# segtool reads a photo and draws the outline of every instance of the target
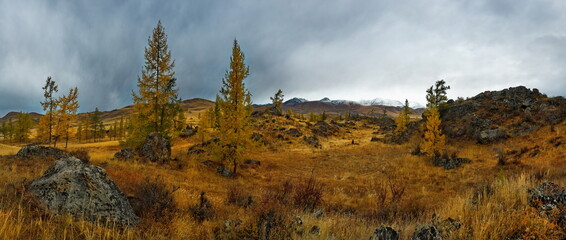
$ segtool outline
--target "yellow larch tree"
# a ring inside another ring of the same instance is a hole
[[[174,125],[174,120],[181,109],[179,105],[179,100],[177,92],[175,74],[173,70],[175,63],[171,58],[171,52],[168,48],[167,39],[164,28],[159,20],[148,41],[148,47],[145,48],[145,64],[142,70],[142,75],[137,79],[138,93],[133,92],[134,108],[132,119],[132,134],[128,135],[127,145],[136,146],[142,143],[146,136],[152,132],[156,132],[168,136]]]
[[[430,157],[434,157],[440,155],[444,151],[446,142],[445,139],[445,135],[443,135],[440,127],[441,123],[440,116],[438,108],[434,107],[433,108],[427,109],[425,126],[424,139],[421,151]]]
[[[216,97],[219,110],[219,144],[220,152],[219,156],[223,162],[232,166],[232,175],[235,175],[239,164],[243,161],[244,154],[251,144],[250,135],[251,137],[251,125],[250,118],[252,110],[251,94],[246,89],[243,81],[249,74],[249,67],[244,63],[245,58],[236,39],[234,40],[230,65],[230,70],[227,71],[223,80],[223,85],[220,91],[220,96]]]
[[[401,110],[398,117],[395,119],[396,125],[396,131],[399,132],[403,132],[407,130],[407,126],[410,121],[410,116],[411,112],[409,106],[408,101],[406,98],[405,104]]]
[[[71,124],[76,120],[77,116],[77,112],[79,107],[78,98],[78,88],[75,87],[69,90],[69,94],[67,95],[61,96],[58,100],[59,109],[56,112],[57,125],[56,126],[56,133],[54,137],[54,146],[56,146],[57,141],[61,138],[65,138],[65,148],[69,147],[68,146],[68,141],[72,134],[71,128]]]

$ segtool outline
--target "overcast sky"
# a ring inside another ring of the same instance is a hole
[[[553,96],[566,94],[566,1],[524,0],[484,0],[378,1],[326,0],[314,1],[292,0],[270,1],[261,0],[199,1],[102,1],[16,1],[0,0],[0,117],[10,111],[41,111],[42,87],[48,75],[59,84],[60,94],[66,94],[71,87],[79,87],[80,112],[92,111],[96,106],[105,111],[132,104],[131,91],[136,89],[136,80],[142,69],[144,48],[150,34],[159,19],[164,25],[172,55],[176,62],[176,75],[181,98],[188,99],[197,97],[212,99],[218,91],[229,62],[233,38],[237,38],[245,55],[251,73],[246,83],[256,103],[265,103],[280,87],[286,97],[323,98],[355,100],[381,98],[424,102],[425,89],[439,79],[444,79],[453,88],[448,92],[449,98],[469,97],[486,90],[497,90],[522,84]]]

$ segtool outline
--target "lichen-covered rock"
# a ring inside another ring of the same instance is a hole
[[[508,135],[506,131],[502,129],[499,128],[495,129],[484,130],[478,133],[477,142],[483,144],[487,144],[495,142],[508,138]]]
[[[130,148],[124,148],[114,154],[114,159],[121,160],[125,160],[132,159],[135,157],[134,150]]]
[[[135,225],[139,219],[134,213],[130,204],[124,194],[108,176],[105,170],[96,166],[90,166],[84,162],[74,157],[69,157],[58,160],[46,171],[42,177],[32,182],[29,188],[30,195],[36,199],[44,210],[57,214],[69,214],[77,219],[82,218],[88,221],[95,222],[112,222],[129,226]]]
[[[423,226],[418,226],[411,239],[412,240],[442,240],[442,236],[441,236],[440,232],[436,226],[428,225],[421,225]]]
[[[66,151],[60,149],[34,144],[30,144],[32,145],[27,145],[21,148],[16,155],[19,158],[26,159],[34,157],[42,158],[46,158],[59,159],[63,157],[67,157],[70,156],[70,153]]]
[[[399,238],[399,233],[389,226],[380,226],[380,227],[376,229],[372,236],[371,235],[370,240],[398,240]]]
[[[163,163],[168,162],[171,158],[171,144],[169,139],[165,137],[158,133],[153,133],[149,134],[144,142],[138,149],[138,154],[143,158],[152,162],[156,162]]]

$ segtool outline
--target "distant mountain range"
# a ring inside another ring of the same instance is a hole
[[[396,100],[377,98],[369,100],[352,101],[350,100],[332,100],[327,97],[318,100],[319,102],[330,103],[334,105],[340,105],[344,104],[348,105],[352,105],[356,104],[364,106],[383,106],[400,107],[405,106],[403,102]],[[283,105],[292,106],[300,103],[311,102],[317,102],[315,101],[310,101],[304,98],[296,98],[296,97],[284,102]],[[409,102],[409,107],[415,109],[424,108],[424,106],[419,103],[415,102]]]

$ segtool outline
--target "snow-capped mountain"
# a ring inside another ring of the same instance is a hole
[[[283,104],[286,105],[294,105],[300,103],[307,102],[308,100],[304,98],[295,98],[297,97],[290,99],[284,102]]]
[[[369,106],[376,105],[391,106],[400,107],[404,106],[404,102],[403,102],[396,100],[377,98],[369,100],[360,100],[359,103],[363,105]],[[424,108],[424,106],[419,103],[409,101],[409,107],[412,108]]]
[[[385,106],[389,106],[400,107],[404,106],[404,102],[396,100],[377,98],[369,100],[352,101],[350,100],[332,100],[327,97],[325,97],[321,99],[320,98],[319,102],[330,103],[334,105],[349,104],[358,104],[368,106],[380,105]],[[302,98],[295,98],[297,97],[291,99],[284,102],[284,105],[292,106],[300,103],[309,102],[309,100]],[[409,102],[409,106],[412,108],[424,108],[424,106],[419,103],[415,102]]]

